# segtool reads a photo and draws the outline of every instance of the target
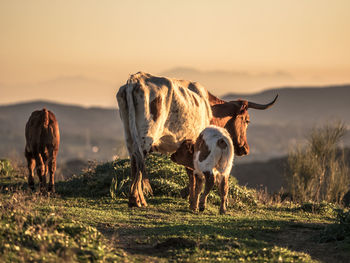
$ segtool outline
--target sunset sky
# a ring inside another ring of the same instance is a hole
[[[139,71],[144,71],[159,75],[166,72],[178,77],[198,77],[208,89],[219,95],[229,92],[244,93],[256,92],[271,87],[290,85],[321,85],[350,83],[350,0],[329,1],[319,0],[295,1],[296,0],[198,1],[172,1],[154,0],[146,1],[88,0],[54,1],[40,0],[32,1],[0,0],[0,104],[35,99],[41,99],[86,105],[112,106],[115,100],[115,93],[119,86],[125,82],[130,74]],[[227,74],[227,82],[233,82],[212,87],[215,78]],[[186,74],[187,70],[198,71],[196,75]],[[170,73],[174,70],[180,69],[186,73]],[[209,74],[213,76],[211,80],[206,80]],[[59,91],[65,83],[67,88]],[[98,98],[97,93],[105,95]]]

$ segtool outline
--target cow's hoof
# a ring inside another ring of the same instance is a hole
[[[129,198],[129,202],[128,205],[130,208],[135,207],[141,207],[141,203],[139,199],[139,198],[134,197],[130,196]]]
[[[189,195],[189,191],[188,187],[184,187],[186,188],[183,188],[180,192],[181,197],[184,199],[186,199]]]
[[[51,185],[48,186],[48,191],[52,193],[53,195],[55,192],[55,186]]]
[[[220,209],[220,214],[222,215],[226,214],[226,210],[222,209]]]

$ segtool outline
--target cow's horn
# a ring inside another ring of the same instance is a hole
[[[252,102],[248,102],[248,108],[258,109],[260,110],[264,110],[271,107],[274,104],[278,97],[278,96],[277,94],[273,101],[267,104],[259,104]]]

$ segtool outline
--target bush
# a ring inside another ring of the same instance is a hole
[[[344,124],[338,123],[339,124],[327,125],[321,128],[315,129],[310,134],[306,147],[297,149],[289,153],[288,160],[288,168],[287,176],[288,188],[294,199],[302,202],[311,201],[316,202],[323,201],[340,203],[345,194],[349,190],[350,182],[349,169],[346,163],[343,150],[339,151],[338,146],[339,142],[346,132]]]
[[[346,243],[350,243],[350,210],[346,211],[341,209],[339,209],[335,212],[337,212],[337,222],[334,224],[327,226],[321,235],[321,242],[344,241],[348,242]]]
[[[151,154],[146,160],[146,168],[153,191],[154,196],[164,196],[181,197],[181,190],[187,186],[189,181],[185,168],[171,161],[169,157],[161,154]],[[131,183],[130,175],[131,171],[130,162],[129,158],[116,161],[114,164],[115,175],[112,181],[110,191],[112,198],[123,197],[128,197]],[[253,191],[238,185],[237,181],[234,177],[230,176],[229,181],[229,198],[230,202],[239,207],[247,205],[257,205]],[[220,204],[220,194],[216,186],[213,191],[211,191],[207,200],[216,204]]]
[[[183,166],[180,166],[170,160],[167,156],[155,153],[148,156],[146,160],[146,170],[155,196],[168,196],[179,197],[181,196],[180,192],[188,183],[188,176]],[[115,171],[115,175],[112,181],[110,190],[112,198],[121,197],[128,197],[131,183],[130,175],[131,173],[131,168],[130,159],[123,159],[115,162],[114,167]]]
[[[0,176],[11,176],[13,174],[14,170],[14,169],[10,161],[6,159],[2,159],[4,160],[0,160]]]
[[[74,176],[66,181],[61,181],[56,183],[56,191],[60,194],[66,196],[71,196],[78,197],[76,196],[87,197],[99,197],[108,196],[110,189],[111,182],[113,178],[115,173],[114,168],[114,162],[105,162],[107,163],[99,164],[93,163],[89,169],[82,174]]]
[[[58,211],[49,205],[49,200],[38,195],[27,195],[22,192],[17,192],[9,196],[0,195],[0,262],[69,262],[73,261],[86,262],[104,262],[106,261],[117,262],[118,258],[113,249],[102,244],[106,243],[104,238],[95,228],[73,220],[67,219]],[[45,209],[38,209],[37,204],[47,207]]]

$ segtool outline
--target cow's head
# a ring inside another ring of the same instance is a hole
[[[188,139],[184,141],[183,141],[179,148],[172,154],[170,158],[171,158],[172,161],[190,168],[193,168],[194,145],[193,141]]]
[[[259,104],[243,100],[232,101],[220,103],[213,105],[212,106],[213,117],[212,124],[226,128],[230,134],[233,142],[236,155],[241,156],[249,154],[249,147],[246,134],[248,125],[250,121],[249,117],[248,108],[255,109],[264,110],[270,107],[274,104],[277,99],[278,94],[271,103],[265,104]]]

